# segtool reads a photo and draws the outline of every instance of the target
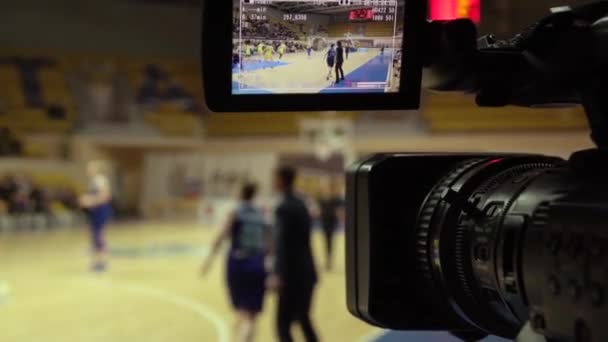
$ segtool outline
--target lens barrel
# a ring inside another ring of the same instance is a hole
[[[565,193],[572,185],[569,172],[562,159],[539,156],[516,156],[511,155],[471,159],[461,163],[450,171],[435,185],[421,206],[416,227],[416,249],[419,270],[432,291],[445,299],[460,316],[470,324],[481,331],[508,338],[515,338],[521,327],[528,320],[529,304],[527,292],[534,292],[539,285],[534,282],[528,284],[523,274],[523,248],[529,229],[542,229],[549,203]]]

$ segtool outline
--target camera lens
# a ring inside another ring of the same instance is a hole
[[[438,296],[442,296],[462,319],[478,330],[513,339],[528,318],[528,293],[535,293],[542,284],[526,283],[523,272],[523,244],[542,246],[542,238],[526,236],[527,232],[542,227],[546,222],[547,204],[560,195],[560,190],[567,186],[564,180],[568,172],[560,159],[535,156],[515,155],[471,159],[456,166],[437,183],[427,196],[420,209],[416,227],[417,231],[416,250],[419,270],[423,275],[429,289]]]

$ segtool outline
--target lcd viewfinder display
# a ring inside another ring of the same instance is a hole
[[[400,91],[404,17],[402,0],[316,0],[300,1],[248,0],[233,0],[232,94],[313,94],[336,93],[395,93]]]

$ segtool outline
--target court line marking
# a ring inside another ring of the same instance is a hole
[[[226,323],[219,314],[201,302],[166,291],[150,287],[132,284],[121,284],[111,281],[104,281],[106,282],[96,284],[103,284],[109,287],[118,288],[122,289],[128,292],[134,293],[138,295],[152,297],[198,314],[199,316],[212,323],[216,332],[218,342],[230,342],[230,331]]]
[[[7,303],[11,293],[11,289],[10,285],[6,282],[0,281],[0,306],[2,306]]]
[[[326,86],[323,88],[269,88],[258,87],[253,85],[249,85],[255,89],[247,88],[241,88],[241,84],[245,84],[248,82],[241,82],[238,80],[234,80],[234,73],[232,81],[239,84],[239,88],[238,91],[243,93],[237,93],[233,95],[236,95],[250,93],[258,91],[263,91],[274,94],[296,94],[300,92],[308,92],[317,94],[322,91],[329,89],[338,89],[349,90],[370,90],[381,89],[379,88],[332,88],[332,85]],[[371,57],[366,61],[357,67],[352,70],[344,76],[347,76],[358,69],[364,66],[376,58],[380,56],[380,51],[378,54]],[[251,73],[256,72],[260,70],[254,70],[249,72]],[[299,52],[296,54],[304,54],[304,52]],[[389,69],[392,63],[392,62],[389,62]],[[391,74],[389,72],[387,76]]]

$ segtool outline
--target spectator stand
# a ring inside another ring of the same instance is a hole
[[[0,221],[0,232],[17,232],[22,231],[72,227],[85,220],[78,204],[78,194],[82,192],[82,187],[65,170],[74,168],[70,165],[60,165],[55,172],[48,172],[48,166],[40,162],[25,162],[18,160],[8,160],[0,163]],[[39,165],[44,172],[34,166]]]
[[[4,85],[0,89],[0,127],[5,127],[12,131],[35,132],[54,132],[65,134],[71,130],[75,114],[73,102],[69,88],[65,78],[65,72],[56,59],[41,51],[16,51],[12,52],[5,50],[0,52],[0,84]]]
[[[153,126],[163,134],[169,136],[199,136],[202,132],[202,82],[197,71],[199,68],[194,61],[172,61],[162,60],[160,61],[134,61],[126,66],[131,87],[134,91],[135,104],[144,121]]]

